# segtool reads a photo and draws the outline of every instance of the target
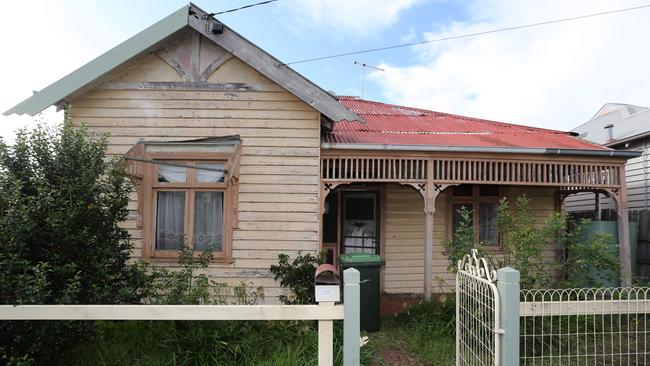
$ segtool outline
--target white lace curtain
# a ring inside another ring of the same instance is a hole
[[[195,250],[206,251],[204,250],[220,251],[224,249],[222,247],[223,243],[222,237],[223,229],[223,192],[211,192],[197,191],[195,194],[195,207],[193,245]]]
[[[223,250],[223,192],[209,191],[195,191],[194,222],[192,245],[195,250],[200,251],[210,250],[217,251]],[[156,250],[178,250],[184,238],[185,232],[185,192],[179,191],[158,191],[156,227]]]
[[[156,250],[176,250],[180,249],[181,243],[184,237],[185,192],[179,191],[162,191],[157,194],[156,243]]]

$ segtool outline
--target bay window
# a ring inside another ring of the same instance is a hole
[[[209,250],[217,261],[230,261],[232,229],[236,226],[239,143],[238,138],[234,144],[231,140],[226,141],[191,143],[146,143],[126,156],[131,166],[127,167],[133,174],[142,178],[139,191],[139,208],[142,219],[143,241],[142,251],[144,257],[167,259],[176,259],[183,244],[192,248],[196,254]]]

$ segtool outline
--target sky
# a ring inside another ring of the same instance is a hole
[[[340,95],[362,96],[367,99],[513,123],[563,130],[569,130],[588,120],[604,103],[613,102],[650,106],[650,48],[646,45],[650,36],[650,8],[640,10],[525,29],[314,62],[291,65],[299,72],[325,89]],[[220,20],[282,61],[288,62],[351,51],[440,38],[648,4],[648,0],[570,0],[279,0],[273,3],[218,16]],[[0,18],[0,35],[4,50],[0,70],[0,111],[4,111],[69,73],[186,4],[186,1],[160,0],[156,1],[25,0],[4,3]],[[56,124],[63,118],[53,107],[38,116],[0,116],[0,136],[10,142],[16,129],[41,123]],[[207,11],[216,12],[252,3],[257,0],[230,0],[218,1],[196,0],[195,4]],[[384,70],[362,69],[354,61],[376,66]]]

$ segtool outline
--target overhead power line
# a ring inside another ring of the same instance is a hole
[[[366,53],[376,52],[418,45],[427,44],[445,41],[478,36],[515,30],[540,26],[577,20],[593,17],[638,10],[650,7],[650,4],[639,6],[588,14],[584,15],[546,21],[522,25],[508,27],[478,32],[423,41],[400,44],[382,47],[342,53],[294,61],[277,65],[284,66],[296,64],[323,60],[336,58]]]
[[[268,1],[264,1],[252,4],[246,5],[241,7],[213,13],[207,14],[210,16],[218,15],[228,13],[234,12],[245,9],[257,6],[262,5],[268,4],[279,0],[266,0]]]

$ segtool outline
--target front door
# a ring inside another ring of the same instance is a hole
[[[341,247],[342,254],[349,253],[366,253],[379,254],[379,234],[378,205],[378,196],[377,192],[343,192],[342,200],[343,206],[342,214]]]

